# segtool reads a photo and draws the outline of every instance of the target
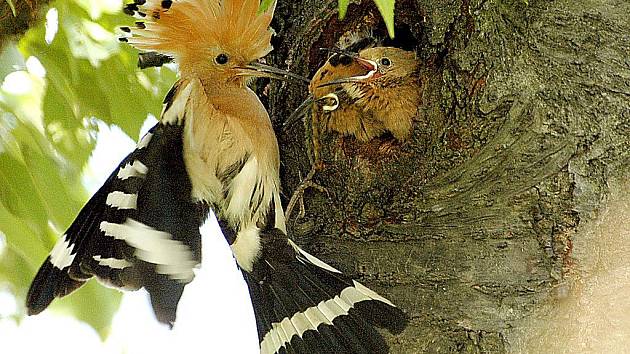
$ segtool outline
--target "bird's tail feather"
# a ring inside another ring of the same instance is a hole
[[[407,320],[403,312],[386,299],[297,247],[293,242],[288,241],[289,251],[272,254],[264,250],[252,273],[243,272],[250,291],[256,317],[262,354],[283,353],[362,353],[388,353],[389,347],[374,326],[386,328],[393,333],[400,333],[406,325]],[[284,257],[288,253],[294,254],[291,261]]]
[[[62,297],[72,292],[84,284],[84,281],[77,280],[70,278],[67,271],[57,268],[47,259],[37,273],[27,294],[27,309],[29,315],[34,315],[39,313],[46,309],[51,302],[57,297]]]

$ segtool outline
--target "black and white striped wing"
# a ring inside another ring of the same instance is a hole
[[[388,300],[320,260],[301,249],[286,237],[281,230],[263,231],[261,239],[264,245],[260,259],[256,264],[252,273],[243,272],[251,297],[257,323],[261,354],[279,354],[283,353],[304,354],[314,353],[380,354],[389,353],[389,346],[374,327],[386,328],[393,333],[399,333],[405,328],[407,321],[405,314]]]
[[[176,308],[184,287],[193,277],[193,268],[201,262],[201,251],[199,227],[206,215],[202,208],[192,203],[190,181],[184,165],[182,140],[183,126],[158,123],[140,141],[135,151],[128,155],[84,207],[64,235],[55,246],[35,277],[27,296],[27,306],[29,314],[36,314],[44,310],[55,298],[67,295],[94,275],[106,285],[129,290],[145,287],[149,293],[156,316],[162,322],[172,324],[175,319]]]

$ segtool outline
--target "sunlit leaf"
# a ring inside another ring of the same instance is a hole
[[[138,52],[118,43],[114,31],[115,27],[131,20],[119,12],[120,6],[97,9],[91,5],[101,1],[89,0],[52,2],[58,21],[49,22],[49,28],[56,28],[57,32],[50,32],[47,43],[45,22],[34,26],[20,40],[17,51],[8,44],[0,55],[0,76],[19,75],[31,79],[24,58],[40,62],[45,70],[45,77],[37,76],[40,91],[28,89],[29,96],[0,94],[0,218],[0,230],[6,239],[6,245],[0,258],[0,281],[18,297],[18,303],[22,303],[35,273],[56,241],[73,220],[88,197],[81,183],[81,174],[94,148],[97,129],[96,120],[119,126],[135,140],[147,114],[159,115],[162,99],[176,78],[174,72],[165,68],[149,69],[139,73],[136,67]],[[112,317],[120,301],[120,293],[91,282],[71,295],[53,302],[51,311],[65,312],[90,324],[103,336],[108,332]],[[24,72],[14,74],[17,69]]]
[[[394,20],[395,0],[374,0],[375,3],[385,22],[390,37],[394,39]],[[350,0],[338,0],[339,16],[340,19],[344,19],[346,15]]]
[[[6,1],[11,9],[13,16],[16,17],[17,15],[16,9],[14,4],[13,1],[14,0],[6,0]]]
[[[346,15],[350,0],[339,0],[339,17],[340,19],[344,19]]]
[[[263,0],[261,3],[259,10],[260,12],[267,10],[272,3],[277,0]]]
[[[390,37],[394,39],[394,20],[395,0],[374,0],[375,3],[385,22]]]
[[[26,165],[6,154],[0,154],[0,163],[3,167],[0,171],[0,183],[4,186],[0,190],[0,203],[15,217],[17,217],[26,222],[31,230],[38,233],[42,233],[46,230],[48,217],[45,205],[46,201],[32,179]],[[0,227],[4,233],[9,224],[7,224]]]
[[[25,68],[25,64],[22,56],[18,50],[17,46],[12,42],[6,42],[0,52],[0,82],[4,81],[5,76],[14,71],[15,71],[14,66]]]

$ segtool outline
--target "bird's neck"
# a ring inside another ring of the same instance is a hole
[[[187,114],[184,141],[185,158],[193,187],[193,195],[195,199],[202,200],[220,207],[217,211],[233,224],[247,224],[256,220],[264,213],[272,195],[279,192],[279,156],[277,142],[267,112],[255,93],[248,88],[227,85],[219,90],[208,91],[208,88],[196,82]],[[252,197],[252,189],[259,184],[264,185],[262,189],[261,202],[263,209],[250,213],[237,206]],[[239,187],[226,194],[233,187]]]
[[[247,81],[245,78],[241,77],[222,75],[205,75],[203,76],[199,76],[199,80],[205,92],[211,94],[214,92],[229,91],[233,90],[237,92],[240,90],[247,90]]]

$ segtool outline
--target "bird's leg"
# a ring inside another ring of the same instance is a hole
[[[303,195],[307,188],[313,188],[319,191],[324,193],[328,193],[326,188],[312,181],[315,174],[320,170],[324,168],[324,164],[319,161],[315,161],[311,169],[307,175],[293,193],[287,206],[286,214],[286,221],[290,220],[292,212],[295,207],[296,203],[300,202],[300,211],[299,218],[303,218],[305,214],[305,210],[303,200]]]

